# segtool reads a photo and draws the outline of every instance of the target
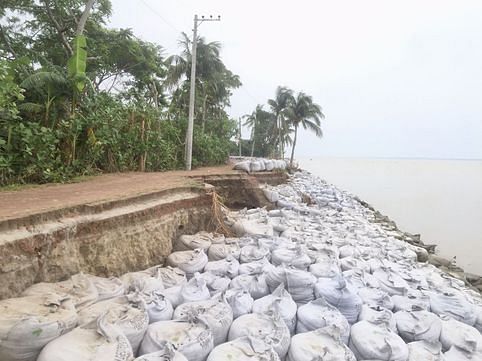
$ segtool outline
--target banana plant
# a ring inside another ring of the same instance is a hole
[[[72,57],[68,60],[68,64],[67,68],[69,77],[73,82],[75,90],[79,93],[81,93],[85,87],[86,72],[87,58],[87,44],[86,37],[82,35],[77,35],[74,40],[73,45],[73,53]]]

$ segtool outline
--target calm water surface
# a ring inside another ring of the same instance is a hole
[[[457,264],[469,272],[482,274],[482,161],[454,160],[373,159],[330,158],[300,158],[301,167],[337,186],[357,195],[396,222],[400,229],[413,233],[420,233],[425,244],[438,244],[437,253],[447,258],[457,257]]]

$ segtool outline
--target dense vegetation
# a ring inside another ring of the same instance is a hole
[[[94,173],[99,171],[160,170],[180,168],[184,161],[185,130],[187,123],[191,58],[189,38],[183,33],[180,41],[181,51],[179,55],[166,56],[160,46],[140,40],[128,29],[109,29],[106,24],[111,12],[110,0],[3,0],[0,4],[0,185],[16,183],[64,181],[76,176]],[[220,57],[220,44],[198,38],[196,91],[196,110],[193,155],[193,166],[216,164],[224,161],[233,145],[231,139],[236,133],[236,124],[224,110],[229,104],[232,91],[241,85],[240,79],[226,67]]]
[[[296,96],[290,88],[278,86],[274,99],[268,99],[269,111],[263,109],[263,105],[257,105],[255,109],[252,113],[245,116],[245,125],[251,128],[251,136],[249,144],[251,156],[266,157],[284,157],[286,146],[291,146],[291,152],[290,163],[292,166],[297,140],[298,130],[300,126],[313,132],[320,137],[323,135],[320,127],[321,121],[324,117],[321,108],[318,104],[314,103],[312,97],[300,91]]]

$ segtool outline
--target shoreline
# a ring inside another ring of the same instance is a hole
[[[395,238],[403,241],[415,246],[425,249],[427,252],[426,258],[421,258],[419,262],[427,262],[435,266],[453,277],[455,277],[479,292],[482,293],[482,275],[477,274],[465,271],[462,267],[458,266],[452,261],[444,257],[435,254],[435,249],[439,246],[436,244],[425,244],[421,239],[421,235],[408,232],[402,230],[398,227],[397,223],[388,216],[385,215],[369,203],[363,200],[357,195],[351,193],[345,190],[340,190],[350,195],[364,207],[372,211],[375,216],[373,222],[381,225],[385,230],[396,233]],[[325,182],[329,183],[322,178],[305,169],[300,168],[297,170],[310,174],[311,176],[319,178]],[[331,185],[339,189],[337,185],[333,184]]]

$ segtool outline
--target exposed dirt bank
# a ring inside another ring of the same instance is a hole
[[[0,299],[15,296],[33,283],[60,281],[80,271],[102,276],[113,276],[163,263],[166,256],[171,253],[173,240],[183,233],[191,234],[203,230],[212,230],[212,185],[229,207],[260,207],[269,205],[256,179],[273,184],[284,181],[287,176],[281,173],[268,173],[252,176],[233,171],[227,167],[201,169],[193,172],[137,173],[104,176],[76,184],[42,186],[21,191],[0,193]]]

